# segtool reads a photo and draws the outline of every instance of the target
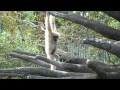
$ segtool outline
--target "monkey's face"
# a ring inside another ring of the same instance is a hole
[[[58,39],[58,36],[53,36],[53,39],[56,43]]]

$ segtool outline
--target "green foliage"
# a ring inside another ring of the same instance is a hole
[[[119,60],[119,58],[109,53],[104,50],[101,50],[97,48],[87,45],[83,45],[82,43],[82,39],[87,38],[96,38],[104,40],[108,40],[108,39],[97,33],[96,32],[81,25],[73,23],[67,20],[64,20],[60,18],[58,18],[58,22],[57,20],[59,26],[57,27],[59,27],[59,31],[63,33],[67,37],[69,37],[69,39],[64,37],[62,38],[62,42],[66,42],[65,43],[61,43],[59,47],[60,48],[64,50],[66,50],[73,53],[82,58],[82,57],[85,58],[93,60],[95,60],[109,64],[119,64],[120,62],[118,62]],[[114,28],[115,28],[119,29],[120,27],[120,23],[114,19],[103,13],[99,11],[78,11],[77,10],[76,15],[85,17],[86,18],[93,20],[98,21],[101,23],[105,24]],[[61,42],[60,40],[59,42]],[[64,47],[66,48],[63,48]]]
[[[40,47],[39,49],[39,44],[43,44],[44,46],[44,42],[38,42],[44,40],[44,32],[38,28],[37,30],[35,26],[38,25],[39,20],[43,15],[44,17],[45,12],[41,11],[0,11],[0,16],[2,16],[2,18],[0,18],[0,68],[20,67],[27,66],[38,66],[29,62],[22,61],[18,59],[10,57],[8,54],[12,52],[12,50],[19,49],[23,51],[34,53],[43,53],[43,51]],[[62,33],[63,35],[64,36],[59,38],[58,45],[59,49],[61,49],[65,51],[68,51],[73,53],[79,57],[87,58],[90,59],[95,60],[109,64],[119,64],[119,58],[103,50],[98,49],[88,45],[84,45],[82,44],[82,40],[85,38],[92,38],[107,39],[92,30],[85,27],[79,24],[76,24],[70,21],[64,19],[58,18],[56,18],[56,22],[58,30],[58,32]],[[98,21],[101,23],[106,24],[114,28],[120,29],[120,23],[114,19],[99,11],[78,11],[77,10],[76,15],[85,17],[86,18]]]
[[[2,26],[0,34],[0,68],[6,68],[15,67],[32,66],[37,66],[37,65],[27,62],[19,60],[20,59],[15,59],[11,58],[8,54],[12,52],[12,50],[18,49],[24,51],[26,51],[34,53],[39,53],[43,50],[39,49],[38,50],[38,46],[39,42],[36,42],[35,36],[34,31],[35,33],[35,28],[33,28],[26,24],[27,23],[20,22],[20,20],[25,20],[31,21],[34,20],[35,17],[38,17],[34,15],[34,12],[32,11],[8,11],[4,12],[5,11],[1,12],[0,13],[2,16],[1,20],[0,18],[0,23]],[[20,19],[20,14],[22,18]]]

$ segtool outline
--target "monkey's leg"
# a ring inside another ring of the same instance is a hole
[[[60,59],[59,55],[55,54],[52,55],[52,60],[59,61]],[[56,70],[56,66],[55,66],[51,64],[50,70],[51,69],[52,70]]]
[[[51,64],[50,69],[52,70],[56,70],[56,66]],[[52,59],[56,61],[56,58]]]
[[[49,59],[56,60],[55,56],[53,55],[55,54],[47,54],[47,58]],[[50,63],[51,67],[50,65],[50,70],[56,70],[56,66],[55,66],[51,64]]]

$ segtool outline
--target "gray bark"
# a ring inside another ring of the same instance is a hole
[[[13,53],[9,54],[9,55],[15,58],[18,58],[24,60],[29,61],[35,64],[37,64],[41,66],[50,68],[50,64],[43,61],[38,60],[34,57],[33,56],[23,55],[15,53]]]
[[[26,78],[31,79],[97,79],[97,75],[95,74],[85,74],[87,73],[83,74],[82,76],[76,76],[62,77],[57,78],[53,77],[47,77],[34,75],[28,75],[28,77]]]
[[[120,45],[119,45],[115,43],[109,43],[101,41],[90,39],[86,39],[85,41],[84,39],[84,44],[88,44],[93,46],[107,51],[119,57],[120,57]]]
[[[99,62],[92,61],[88,61],[87,63],[88,67],[95,71],[97,74],[99,79],[120,79],[120,68],[113,67],[108,65],[103,64]]]
[[[114,18],[120,22],[120,11],[103,11],[104,13]]]
[[[90,73],[78,73],[68,72],[64,71],[54,70],[51,71],[50,69],[43,67],[31,67],[33,68],[29,67],[24,68],[26,67],[23,68],[21,67],[19,68],[14,68],[4,69],[0,69],[0,73],[14,73],[18,74],[33,75],[38,75],[48,77],[62,77],[77,76],[82,76],[86,74],[87,75],[92,74]]]
[[[85,65],[79,64],[63,63],[65,62],[56,61],[49,59],[45,57],[38,55],[40,56],[36,56],[36,59],[39,59],[46,62],[54,65],[61,70],[69,71],[74,72],[87,73],[95,73]]]
[[[17,54],[15,53],[11,53],[10,56],[17,58],[19,58],[25,60],[30,61],[41,66],[47,67],[50,68],[50,65],[51,64],[55,65],[57,68],[58,69],[62,70],[75,72],[88,73],[95,73],[85,65],[80,64],[76,64],[66,63],[58,61],[51,60],[45,57],[38,55],[36,57],[24,55]],[[49,64],[47,63],[51,63]]]
[[[24,74],[11,73],[0,73],[0,79],[6,79],[17,78],[15,77],[19,78],[18,77],[22,79],[26,79],[27,76]]]
[[[73,54],[69,52],[66,52],[61,50],[57,50],[56,53],[57,54],[60,56],[60,61],[67,62],[67,63],[80,64],[86,64],[87,59],[81,58],[76,58],[78,57]],[[36,55],[40,56],[37,54],[31,53],[30,52],[26,52],[18,50],[13,50],[13,52],[20,54],[28,55],[33,56],[38,56]],[[46,54],[40,54],[41,57],[42,56],[46,57]],[[41,47],[44,48],[44,47],[45,46]]]

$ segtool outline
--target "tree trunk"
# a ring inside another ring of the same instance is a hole
[[[54,16],[57,16],[62,18],[65,19],[69,20],[78,24],[80,24],[97,32],[98,33],[99,33],[105,37],[110,38],[108,39],[118,40],[119,42],[120,38],[120,30],[118,30],[103,24],[97,21],[91,20],[88,19],[81,16],[79,16],[72,14],[68,15],[70,14],[66,14],[53,11],[50,11],[48,12]]]
[[[12,73],[0,73],[0,79],[12,79],[10,78],[14,79],[12,78],[17,79],[15,78],[22,79],[26,79],[26,74],[22,74]]]
[[[33,75],[38,75],[48,77],[65,77],[74,76],[78,76],[91,75],[91,73],[76,73],[63,71],[53,70],[47,69],[49,68],[39,67],[25,67],[27,68],[23,67],[25,68],[19,67],[21,68],[14,68],[4,69],[0,69],[0,73],[14,73],[18,74]]]
[[[95,71],[97,73],[98,77],[98,78],[103,79],[120,79],[120,68],[113,67],[111,66],[105,65],[99,62],[92,61],[88,61],[87,63],[88,67]]]
[[[62,77],[57,78],[55,77],[47,77],[34,75],[28,75],[27,79],[97,79],[97,75],[95,74],[84,74],[81,76],[76,76]]]

